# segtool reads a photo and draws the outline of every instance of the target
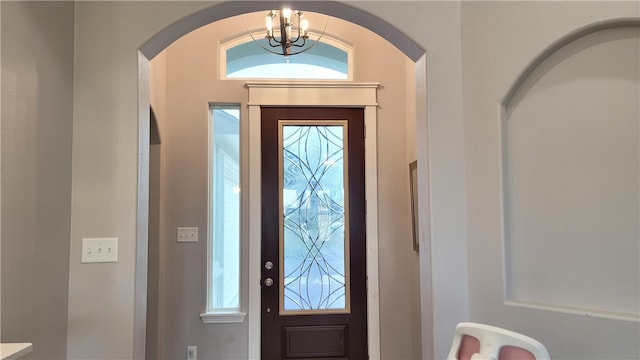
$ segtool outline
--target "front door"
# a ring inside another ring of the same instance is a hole
[[[365,234],[364,137],[364,110],[355,108],[293,108],[263,107],[261,111],[262,125],[262,234],[261,353],[262,359],[367,359],[366,246]]]

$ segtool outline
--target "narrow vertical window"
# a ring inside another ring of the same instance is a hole
[[[209,279],[207,299],[207,314],[226,313],[240,313],[240,174],[240,105],[226,105],[212,104],[210,108],[209,161],[209,215],[208,219],[209,249]],[[207,321],[203,315],[203,322],[222,322],[215,319]]]

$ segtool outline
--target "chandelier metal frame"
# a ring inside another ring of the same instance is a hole
[[[286,57],[303,53],[314,47],[324,35],[327,27],[328,21],[325,25],[321,33],[318,37],[310,46],[303,48],[306,44],[307,39],[309,39],[308,21],[304,18],[302,11],[285,8],[279,10],[270,10],[265,19],[266,27],[266,33],[265,37],[268,41],[270,48],[280,48],[282,51],[276,51],[261,44],[247,28],[250,37],[263,49],[268,52]],[[292,19],[294,15],[297,20],[297,34],[295,38],[291,39],[291,34],[294,27]],[[279,38],[274,30],[274,25],[278,25],[279,33]],[[293,47],[302,49],[298,51],[292,51]],[[245,19],[245,27],[246,25],[246,17]]]

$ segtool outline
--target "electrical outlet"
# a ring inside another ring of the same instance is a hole
[[[197,360],[197,346],[187,346],[187,355],[186,359],[189,360]]]
[[[177,230],[177,242],[197,242],[198,240],[198,228],[196,227],[178,227]]]
[[[82,248],[81,263],[93,263],[116,262],[118,261],[118,238],[82,238]]]

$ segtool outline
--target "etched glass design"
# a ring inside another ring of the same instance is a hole
[[[309,126],[297,124],[289,125],[283,120],[281,130],[281,207],[282,211],[281,226],[281,311],[314,311],[333,312],[348,311],[349,301],[348,284],[349,280],[348,247],[348,224],[346,184],[347,180],[345,159],[346,155],[346,123],[342,122]]]

